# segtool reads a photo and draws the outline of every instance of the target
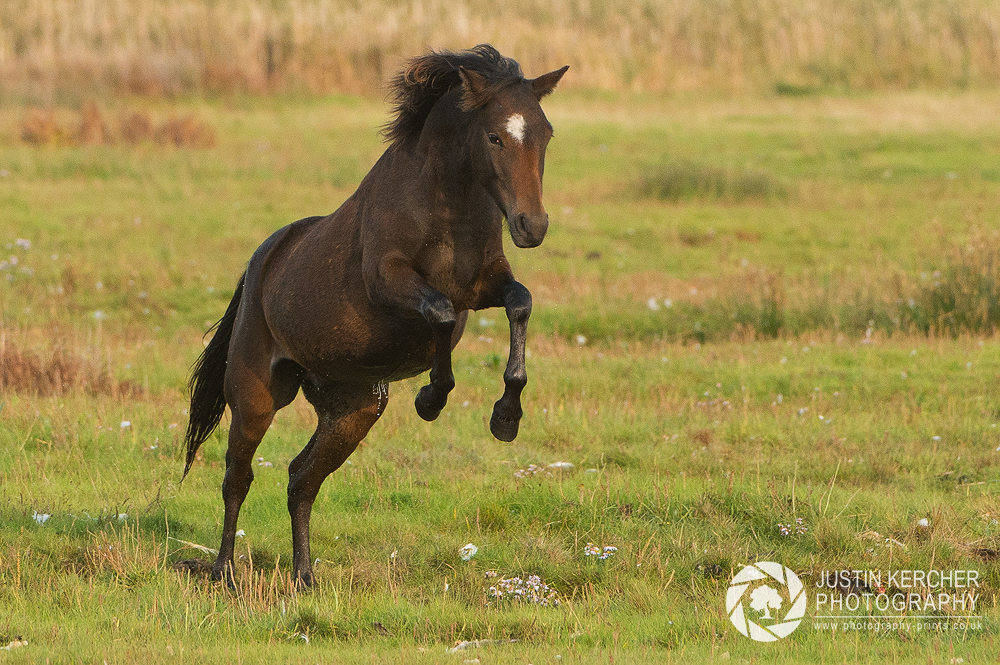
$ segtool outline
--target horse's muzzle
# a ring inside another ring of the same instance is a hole
[[[531,248],[539,246],[544,239],[548,226],[548,216],[546,212],[533,215],[521,212],[508,220],[512,239],[515,245],[520,248]]]

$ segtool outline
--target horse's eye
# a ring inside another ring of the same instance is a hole
[[[489,133],[488,138],[491,143],[498,146],[503,146],[502,141],[498,135],[494,133]]]

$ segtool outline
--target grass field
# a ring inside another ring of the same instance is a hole
[[[167,101],[125,100],[101,107],[111,127],[134,106],[158,122],[188,113],[215,131],[214,147],[176,149],[156,142],[34,146],[21,141],[25,109],[0,108],[0,640],[28,640],[1,657],[20,662],[625,662],[979,662],[996,659],[1000,564],[998,354],[1000,143],[996,92],[722,96],[557,92],[545,106],[556,131],[545,171],[550,234],[540,249],[509,251],[516,273],[534,294],[525,421],[515,444],[496,442],[485,423],[501,391],[507,327],[501,311],[477,312],[455,357],[457,388],[437,423],[420,422],[411,405],[420,380],[392,385],[388,411],[346,466],[328,479],[317,501],[312,530],[319,588],[299,594],[289,580],[291,547],[285,502],[286,466],[310,435],[315,416],[301,398],[279,415],[260,449],[256,480],[242,514],[237,591],[210,583],[196,560],[211,561],[221,525],[224,431],[206,442],[188,479],[180,485],[187,374],[210,324],[222,314],[250,252],[274,229],[300,217],[333,211],[383,150],[377,130],[386,113],[380,100],[342,96]],[[796,633],[774,645],[751,642],[730,624],[724,603],[730,579],[743,565],[761,560],[781,562],[812,586],[836,570],[977,570],[981,626],[959,630],[820,630],[812,607]],[[499,579],[532,575],[557,590],[558,607],[491,598]],[[80,115],[63,108],[55,120],[72,130]],[[585,555],[588,547],[618,547],[608,559]],[[479,553],[464,562],[459,549],[471,541]],[[492,640],[451,653],[462,640]]]

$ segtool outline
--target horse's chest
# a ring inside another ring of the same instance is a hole
[[[474,302],[482,280],[483,266],[483,255],[457,252],[450,246],[437,249],[423,261],[420,270],[428,284],[448,297],[458,310],[474,308]]]

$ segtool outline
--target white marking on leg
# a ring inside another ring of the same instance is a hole
[[[507,132],[519,143],[523,143],[526,126],[525,120],[521,114],[515,113],[509,117],[506,126]]]

